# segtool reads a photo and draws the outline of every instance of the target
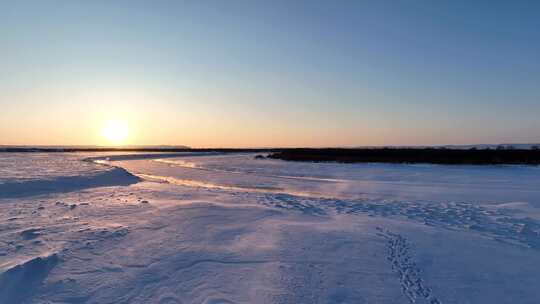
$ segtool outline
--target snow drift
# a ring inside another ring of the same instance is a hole
[[[89,175],[69,176],[61,176],[48,179],[8,182],[0,184],[0,197],[5,198],[20,197],[59,192],[69,192],[89,188],[108,186],[124,186],[137,183],[140,179],[121,168],[113,167],[105,171]]]
[[[9,269],[0,275],[0,303],[10,303],[14,304],[23,302],[27,297],[31,296],[32,292],[37,288],[48,275],[51,269],[55,267],[59,260],[58,256],[55,253],[47,256],[34,258],[24,263],[19,264]]]

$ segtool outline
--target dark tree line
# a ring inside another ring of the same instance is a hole
[[[499,148],[493,149],[467,149],[429,148],[384,148],[362,149],[288,149],[273,153],[268,156],[270,158],[293,161],[330,162],[355,163],[420,163],[443,164],[470,164],[481,165],[504,164],[525,164],[540,165],[540,149],[515,149],[504,147],[504,149]]]

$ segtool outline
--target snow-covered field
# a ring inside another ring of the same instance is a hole
[[[356,303],[540,303],[540,168],[524,166],[447,166],[419,165],[300,163],[254,159],[254,155],[184,154],[5,154],[0,154],[0,303]]]

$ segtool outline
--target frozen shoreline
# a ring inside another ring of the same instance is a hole
[[[133,175],[125,169],[109,163],[113,161],[141,159],[151,159],[156,157],[156,153],[116,154],[99,154],[95,156],[86,156],[89,154],[64,154],[69,156],[67,163],[59,161],[51,163],[44,160],[42,156],[47,154],[18,154],[11,154],[19,157],[6,158],[1,164],[5,167],[1,169],[3,174],[0,180],[0,198],[28,197],[50,193],[59,193],[76,191],[91,188],[111,186],[127,186],[141,181],[141,179]],[[173,153],[163,154],[159,153],[159,158],[186,156],[196,156],[200,154],[193,153]],[[25,176],[18,173],[14,176],[9,177],[15,171],[20,171],[19,167],[26,169],[29,174]],[[62,155],[53,154],[49,157],[62,159]],[[35,174],[31,171],[48,171],[41,174]],[[59,170],[62,166],[71,167],[65,170]],[[212,154],[204,153],[200,155],[212,155]],[[85,168],[80,171],[79,167]]]

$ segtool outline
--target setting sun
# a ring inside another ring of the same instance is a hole
[[[119,145],[123,143],[127,139],[129,132],[127,123],[123,121],[108,121],[102,129],[102,133],[105,139],[111,144],[115,145]]]

